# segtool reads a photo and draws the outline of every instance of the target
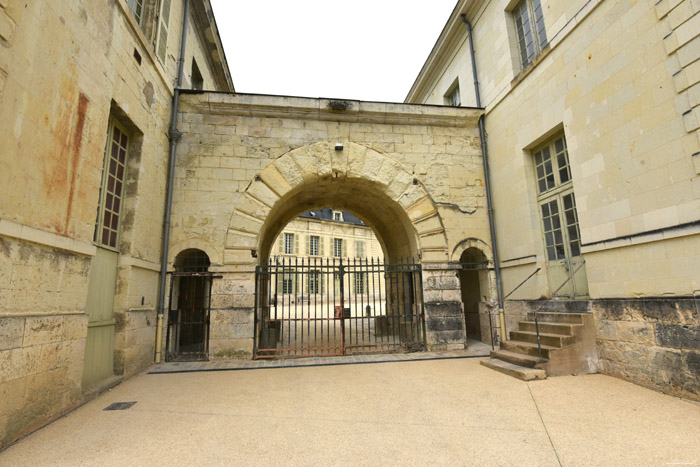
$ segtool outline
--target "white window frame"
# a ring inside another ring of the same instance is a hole
[[[312,235],[309,238],[309,255],[312,256],[319,256],[320,238],[320,236]]]
[[[333,241],[333,256],[336,258],[342,258],[342,253],[343,239],[338,238],[334,238]]]
[[[141,28],[143,25],[144,15],[145,5],[144,7],[145,0],[126,0],[126,2],[137,22]]]
[[[172,9],[172,0],[160,0],[158,20],[158,25],[156,37],[155,49],[156,55],[164,66],[166,64],[170,14]],[[188,21],[185,21],[185,28],[187,25]]]
[[[286,233],[285,231],[284,236],[283,250],[283,254],[289,255],[293,255],[294,253],[294,249],[295,235],[292,233]]]

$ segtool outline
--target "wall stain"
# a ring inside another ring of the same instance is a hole
[[[76,186],[76,180],[78,172],[78,166],[82,145],[85,122],[89,99],[81,92],[78,99],[77,118],[73,134],[72,145],[73,154],[72,155],[72,170],[64,225],[63,233],[67,235],[69,228]]]

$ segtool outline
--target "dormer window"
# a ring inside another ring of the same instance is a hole
[[[334,221],[343,222],[343,218],[342,211],[333,211],[333,219]]]
[[[455,83],[448,93],[445,96],[445,103],[450,106],[457,107],[461,106],[461,99],[460,90],[458,82]]]

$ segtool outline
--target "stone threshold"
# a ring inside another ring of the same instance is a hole
[[[166,374],[196,372],[225,371],[286,368],[346,365],[384,363],[436,360],[471,358],[484,358],[489,357],[490,347],[483,344],[473,348],[457,351],[381,354],[325,357],[314,357],[279,359],[259,360],[223,361],[177,362],[168,362],[156,365],[149,370],[147,374]]]

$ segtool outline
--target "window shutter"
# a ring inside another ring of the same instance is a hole
[[[305,238],[306,250],[306,256],[309,256],[310,254],[310,238],[312,238],[308,235],[307,234]]]
[[[277,269],[277,286],[276,291],[275,291],[277,295],[282,295],[283,293],[283,275],[280,269]]]
[[[341,239],[341,252],[342,250],[341,256],[344,258],[348,257],[347,256],[347,241],[343,239],[342,241]]]
[[[294,243],[294,254],[297,255],[299,254],[299,235],[294,235],[293,239]]]
[[[167,50],[169,20],[172,0],[162,0],[159,18],[159,26],[156,41],[156,53],[163,65],[165,65]],[[187,23],[185,22],[185,28]]]
[[[325,237],[321,236],[319,242],[319,256],[325,256],[325,241],[324,243]]]
[[[284,253],[284,234],[282,233],[281,232],[278,238],[277,251],[278,249],[277,254],[281,254]]]

